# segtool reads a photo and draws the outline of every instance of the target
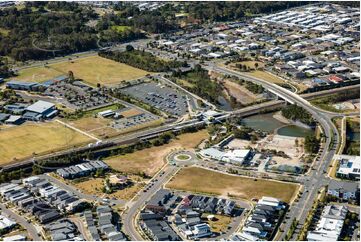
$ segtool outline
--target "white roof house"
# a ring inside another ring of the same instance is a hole
[[[5,237],[4,236],[3,241],[24,241],[26,240],[26,236],[19,234],[17,235]]]
[[[337,241],[340,235],[343,225],[347,213],[347,209],[345,206],[337,205],[331,205],[325,207],[323,211],[322,216],[315,230],[308,233],[307,240],[312,241]]]
[[[12,220],[2,215],[0,215],[0,230],[2,230],[10,228],[15,225],[17,225],[15,224],[17,223]]]
[[[263,196],[258,202],[258,204],[265,205],[274,206],[278,206],[280,202],[280,200],[276,199],[277,198]]]

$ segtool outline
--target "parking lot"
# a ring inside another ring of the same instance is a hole
[[[84,109],[84,110],[102,106],[106,105],[112,102],[112,98],[109,96],[99,91],[98,91],[91,87],[86,85],[81,82],[77,81],[73,83],[61,82],[56,83],[49,88],[43,93],[48,96],[52,96],[56,98],[66,106],[70,108],[77,109]]]
[[[160,118],[156,116],[149,113],[143,113],[129,117],[127,117],[117,120],[115,120],[112,125],[113,128],[118,129],[124,129],[140,125],[159,119]]]
[[[143,83],[136,85],[128,87],[122,89],[122,92],[126,94],[134,97],[137,99],[154,107],[172,115],[180,116],[184,115],[188,111],[186,98],[183,94],[179,93],[172,89],[164,85],[159,84],[152,82],[146,82],[148,83]]]

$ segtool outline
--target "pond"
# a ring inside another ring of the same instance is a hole
[[[256,130],[260,130],[266,132],[273,133],[276,129],[277,133],[277,134],[286,136],[297,137],[304,137],[314,132],[312,129],[308,129],[294,125],[288,125],[274,118],[273,115],[276,113],[265,113],[267,114],[262,114],[250,116],[245,118],[241,120],[241,124],[252,128]]]

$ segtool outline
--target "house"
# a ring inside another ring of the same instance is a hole
[[[45,119],[50,118],[57,114],[58,111],[57,110],[55,106],[55,104],[48,102],[40,100],[35,103],[27,107],[26,110],[25,115],[24,113],[23,118],[29,120],[34,121],[38,121],[42,119]]]
[[[17,235],[10,236],[6,237],[3,237],[3,241],[26,241],[26,236],[19,234]]]
[[[308,232],[307,239],[309,241],[335,241],[339,240],[339,239],[346,215],[348,210],[345,206],[337,205],[330,205],[325,207],[322,213],[321,218],[318,223],[315,230]]]
[[[162,220],[154,219],[144,219],[142,220],[141,221],[141,226],[150,236],[153,240],[158,241],[178,241],[182,240],[179,237],[169,225],[168,223]]]
[[[334,83],[339,83],[344,81],[345,80],[341,77],[336,75],[333,75],[329,77],[328,80]]]
[[[359,190],[359,184],[356,182],[349,182],[343,181],[331,180],[328,186],[328,192],[327,190],[328,195],[344,200],[355,200],[359,198],[360,191]]]
[[[205,223],[203,223],[195,225],[192,231],[193,235],[192,237],[197,239],[207,237],[212,235],[212,233],[209,225]]]
[[[7,231],[14,227],[16,224],[16,222],[2,215],[0,215],[0,230],[3,231]]]

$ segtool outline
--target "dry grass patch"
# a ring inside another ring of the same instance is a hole
[[[166,186],[167,187],[172,189],[217,195],[233,197],[249,200],[255,198],[259,199],[263,196],[269,196],[274,197],[286,202],[290,202],[295,195],[297,194],[299,185],[295,184],[278,182],[269,180],[259,179],[255,180],[255,179],[229,175],[196,167],[182,168],[171,180]]]
[[[149,148],[129,154],[121,155],[112,157],[105,160],[106,163],[114,169],[125,173],[129,173],[138,174],[143,172],[148,175],[153,176],[165,163],[164,159],[172,150],[177,149],[189,149],[194,148],[204,139],[208,138],[208,134],[206,130],[203,130],[193,133],[182,134],[168,144],[156,147]]]
[[[79,145],[91,142],[92,139],[57,122],[49,122],[47,123],[28,123],[18,126],[14,126],[6,128],[0,130],[0,164],[6,164],[16,161],[13,159],[23,159],[31,157],[33,155],[38,155],[57,151]]]
[[[84,80],[84,82],[88,83],[94,86],[98,83],[105,85],[110,84],[119,83],[126,80],[130,80],[139,78],[149,74],[149,72],[121,63],[97,56],[89,56],[91,57],[86,57],[58,63],[51,64],[46,67],[37,67],[24,69],[19,71],[18,76],[14,79],[20,80],[41,82],[53,78],[57,76],[66,74],[70,71],[73,72],[75,77]]]
[[[104,178],[90,178],[89,180],[78,182],[73,182],[72,185],[79,189],[84,193],[92,195],[95,195],[99,197],[103,197],[114,198],[124,200],[129,200],[135,196],[144,186],[145,183],[141,182],[139,177],[133,177],[134,180],[139,180],[139,182],[137,182],[130,186],[120,190],[116,190],[116,191],[110,194],[103,193],[102,190],[104,186]]]
[[[138,109],[132,108],[127,110],[126,110],[120,113],[122,116],[126,117],[130,117],[138,115],[142,113],[142,111]]]
[[[214,220],[210,221],[207,218],[208,215],[213,215],[213,214],[204,213],[203,215],[202,213],[202,218],[208,223],[211,228],[211,231],[217,233],[224,232],[228,230],[228,226],[229,226],[232,220],[232,218],[228,216],[216,214],[217,215],[214,215]]]

